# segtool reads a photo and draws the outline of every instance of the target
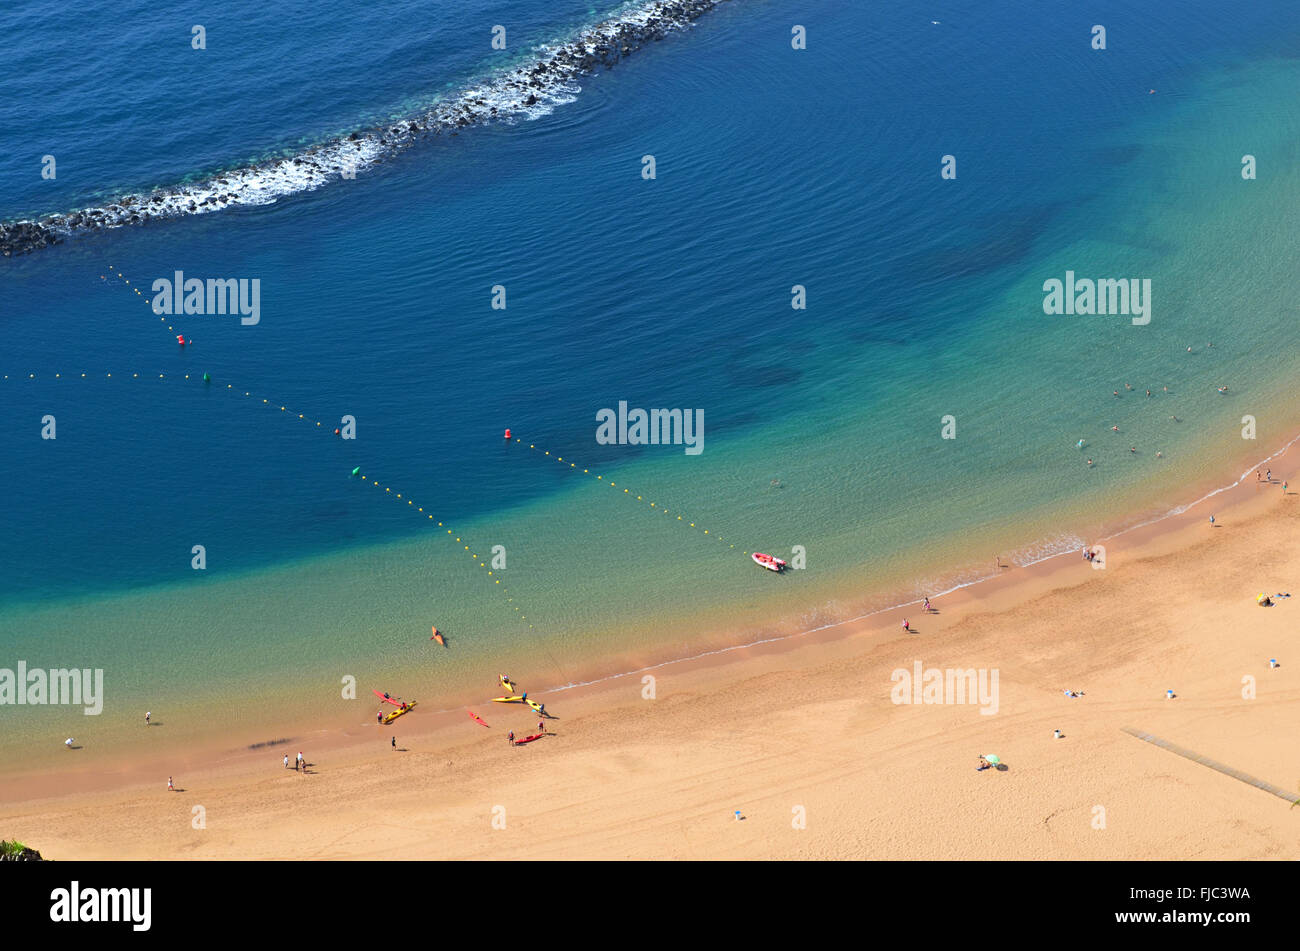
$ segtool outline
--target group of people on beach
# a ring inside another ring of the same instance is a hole
[[[925,596],[922,609],[924,614],[936,613],[928,596]],[[910,625],[910,621],[905,617],[902,622],[902,626],[905,632],[912,633],[912,629]]]
[[[300,770],[305,774],[307,770],[307,765],[303,753],[299,751],[293,766],[296,772]],[[289,769],[289,758],[286,752],[283,759],[284,768]]]
[[[1257,484],[1264,482],[1274,483],[1271,473],[1271,469],[1267,469],[1261,476],[1261,470],[1257,468],[1256,473]],[[1285,495],[1289,488],[1289,482],[1285,480],[1280,484]]]

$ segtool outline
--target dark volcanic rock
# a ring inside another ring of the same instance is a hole
[[[39,851],[25,847],[20,852],[12,853],[5,847],[11,844],[0,840],[0,861],[15,861],[19,862],[36,861],[44,861]],[[0,228],[5,227],[0,224]]]
[[[21,221],[0,221],[0,255],[7,257],[27,253],[62,242],[68,236],[241,204],[251,181],[262,168],[302,169],[325,174],[327,169],[338,170],[339,151],[346,142],[366,141],[374,153],[367,156],[367,164],[378,164],[399,151],[409,148],[420,138],[443,133],[455,136],[458,130],[479,123],[507,119],[550,99],[579,75],[596,73],[598,67],[613,68],[621,59],[689,24],[728,0],[645,0],[637,5],[637,20],[611,20],[596,24],[527,65],[515,66],[491,80],[492,96],[486,98],[470,88],[420,115],[404,117],[391,126],[376,125],[363,132],[355,131],[283,158],[269,159],[238,170],[227,170],[193,186],[184,184],[143,195],[129,194],[101,206]],[[306,188],[320,183],[315,175],[308,173]]]

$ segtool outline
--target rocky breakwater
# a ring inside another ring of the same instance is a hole
[[[212,212],[238,205],[267,204],[294,193],[316,189],[332,181],[350,177],[423,139],[444,134],[457,135],[463,129],[484,123],[536,117],[577,96],[576,78],[602,67],[610,68],[637,50],[691,24],[703,14],[729,0],[653,0],[583,30],[568,41],[537,47],[535,60],[497,74],[456,93],[418,114],[321,143],[290,157],[278,157],[220,173],[190,184],[159,188],[147,195],[129,194],[103,206],[31,220],[0,222],[0,255],[7,257],[37,251],[77,234],[146,223],[151,220]]]

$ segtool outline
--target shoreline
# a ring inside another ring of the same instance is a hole
[[[565,666],[577,674],[563,674],[565,681],[529,676],[527,682],[544,684],[529,690],[536,697],[558,694],[705,658],[823,634],[830,638],[851,635],[829,633],[849,626],[869,624],[873,618],[919,606],[922,600],[901,593],[919,588],[914,575],[905,577],[896,573],[861,594],[845,596],[840,588],[818,589],[812,600],[792,608],[782,605],[769,626],[714,627],[710,616],[695,634],[708,647],[680,654],[639,644],[599,647],[576,661],[566,659]],[[1183,502],[1153,510],[1152,505],[1137,506],[1100,522],[1092,545],[1133,535],[1142,541],[1174,525],[1191,510],[1219,496],[1244,491],[1249,473],[1285,456],[1300,439],[1300,414],[1284,431],[1295,433],[1256,459],[1257,451],[1243,450],[1235,462],[1221,464],[1216,473],[1191,483]],[[998,555],[1012,564],[1001,564],[999,573],[982,573],[973,578],[970,561],[928,575],[945,581],[929,591],[930,598],[945,598],[1004,579],[1006,571],[1035,571],[1060,559],[1077,557],[1078,549],[1038,554],[1046,545],[1038,536]],[[349,720],[345,714],[327,712],[323,701],[311,704],[310,714],[294,719],[261,720],[265,727],[252,728],[246,716],[234,715],[247,743],[235,747],[220,744],[217,733],[196,737],[208,751],[234,754],[247,745],[281,737],[287,721],[295,734],[342,733],[368,725]],[[811,627],[796,628],[794,618],[811,605],[850,605],[846,616]],[[460,683],[450,693],[452,705],[422,712],[425,716],[463,711],[462,707],[484,702],[485,693]],[[228,717],[239,709],[227,698],[214,695],[201,700],[203,711]],[[7,781],[27,777],[56,762],[61,753],[36,754],[46,760],[28,771],[0,777],[0,802]],[[303,688],[290,687],[281,693],[289,703],[308,705],[310,694]],[[522,650],[534,659],[533,669],[544,672],[550,665],[542,661],[549,653],[543,648],[527,647]],[[97,604],[96,595],[88,595],[73,604],[83,610]],[[127,598],[147,597],[150,589],[114,595]],[[223,583],[238,584],[247,580],[242,575]],[[348,556],[326,555],[319,558],[338,561]],[[11,751],[22,755],[31,750],[24,750],[19,743]],[[262,569],[250,569],[246,577],[256,577]],[[379,543],[373,550],[386,550],[391,543]],[[304,566],[292,565],[281,569],[292,571]],[[324,732],[319,725],[323,719],[329,722]],[[124,754],[135,755],[139,749],[127,749]],[[408,544],[419,545],[423,539],[412,539]],[[408,687],[401,692],[420,696]],[[528,669],[522,663],[511,668]]]
[[[585,722],[640,702],[643,675],[711,693],[724,692],[792,665],[800,669],[836,662],[848,663],[908,637],[924,636],[936,627],[951,628],[976,618],[1003,615],[1038,600],[1082,587],[1099,573],[1066,562],[1078,552],[1052,555],[1022,567],[1005,566],[999,574],[932,595],[938,615],[917,615],[916,602],[900,603],[826,625],[589,677],[564,686],[529,692],[546,703],[557,719],[549,724],[564,732],[567,720]],[[108,772],[97,772],[80,764],[19,772],[0,778],[0,821],[11,825],[15,812],[64,809],[136,794],[151,796],[169,774],[179,776],[178,784],[238,786],[266,778],[270,759],[305,748],[318,769],[364,768],[378,759],[375,736],[365,724],[345,723],[340,719],[322,728],[320,721],[280,721],[280,728],[260,732],[275,738],[256,749],[215,743],[216,735],[191,739],[184,755],[129,755]],[[1285,503],[1275,482],[1270,496],[1248,482],[1253,465],[1228,484],[1197,494],[1194,501],[1172,507],[1166,515],[1104,535],[1108,569],[1182,553],[1207,541],[1201,506],[1209,500],[1226,496],[1217,508],[1219,525],[1253,523]],[[459,706],[417,712],[423,715],[377,731],[381,740],[399,733],[402,744],[436,754],[476,755],[484,738]],[[514,711],[495,713],[495,704],[472,703],[491,723],[498,740]],[[1300,437],[1296,435],[1266,457],[1261,467],[1285,457]],[[901,617],[916,615],[915,635],[901,635]]]

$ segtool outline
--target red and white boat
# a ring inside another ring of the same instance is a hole
[[[762,567],[775,572],[780,572],[787,566],[787,562],[783,560],[767,554],[755,552],[752,556],[753,561]]]

